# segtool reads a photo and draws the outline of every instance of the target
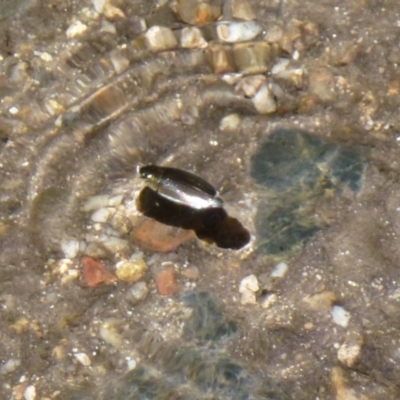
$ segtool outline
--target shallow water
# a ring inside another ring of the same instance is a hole
[[[103,2],[48,2],[0,3],[3,37],[0,46],[0,185],[0,306],[0,377],[2,398],[16,398],[36,390],[36,398],[171,399],[386,399],[399,397],[399,324],[398,237],[400,228],[399,143],[398,26],[400,7],[396,1],[358,1],[341,5],[332,0],[307,2],[283,1],[281,10],[277,1],[251,2],[263,31],[252,45],[218,44],[214,24],[201,29],[208,48],[182,49],[178,43],[182,28],[190,26],[172,11],[168,2]],[[221,249],[193,238],[166,253],[153,252],[134,241],[131,234],[140,227],[144,217],[136,210],[136,199],[143,187],[135,167],[151,163],[182,168],[202,176],[219,190],[229,215],[237,219],[253,234],[250,245],[239,251]],[[82,275],[81,258],[86,255],[99,259],[114,274],[119,262],[139,257],[149,266],[142,279],[150,292],[138,301],[132,294],[133,284],[124,281],[90,288]],[[242,77],[225,73],[222,68],[246,75],[256,65],[273,96],[262,107],[236,83]],[[162,51],[149,49],[142,36],[156,24],[172,28],[178,44]],[[155,282],[158,272],[168,263],[174,266],[177,289],[174,295],[161,296]],[[238,289],[242,278],[255,274],[259,287],[247,305]],[[215,45],[227,58],[226,64],[209,62]],[[251,47],[260,51],[250,63],[244,54]],[[281,74],[272,71],[284,60],[290,61]],[[342,319],[332,316],[336,305],[343,311]],[[187,277],[189,268],[198,269],[198,276]],[[271,39],[273,30],[282,34],[280,40]],[[277,265],[288,266],[278,273]]]

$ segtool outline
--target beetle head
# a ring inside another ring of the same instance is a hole
[[[153,165],[148,165],[139,168],[139,173],[141,178],[145,180],[146,180],[147,183],[152,189],[157,190],[157,188],[161,175],[158,167]]]

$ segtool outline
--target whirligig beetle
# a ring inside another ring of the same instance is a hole
[[[140,177],[146,180],[148,186],[161,196],[175,203],[195,209],[200,210],[211,208],[222,208],[223,202],[215,188],[208,182],[194,174],[180,169],[168,167],[164,167],[153,165],[148,165],[139,168]]]

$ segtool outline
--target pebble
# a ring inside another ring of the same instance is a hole
[[[154,220],[146,219],[135,231],[132,236],[133,241],[140,245],[143,248],[151,251],[164,252],[168,252],[173,251],[184,242],[194,237],[195,235],[193,231],[179,229],[174,227],[167,226]]]
[[[96,195],[98,196],[93,196],[87,199],[83,206],[82,205],[82,210],[86,212],[90,212],[99,209],[108,205],[109,203],[109,196],[105,195]]]
[[[125,15],[122,10],[114,6],[110,0],[91,0],[95,10],[98,14],[102,14],[109,19],[114,19],[123,18],[126,16]]]
[[[345,377],[345,372],[338,366],[332,367],[331,376],[331,384],[333,391],[335,394],[335,400],[372,400],[372,397],[367,397],[357,394],[353,388],[349,387],[349,383]]]
[[[116,229],[121,235],[126,235],[130,233],[133,227],[131,222],[127,216],[120,212],[116,212],[118,213],[115,213],[113,217],[112,216],[111,224],[115,230]]]
[[[64,253],[65,258],[69,259],[73,259],[74,258],[78,255],[80,248],[80,244],[78,240],[74,239],[67,239],[61,241],[61,248]]]
[[[259,285],[257,277],[252,274],[247,276],[242,279],[239,285],[239,293],[241,293],[241,304],[245,305],[252,304],[256,304],[257,300],[256,297],[256,293],[259,289]]]
[[[137,365],[137,361],[133,359],[129,359],[128,361],[127,359],[127,371],[131,371],[135,369]]]
[[[28,80],[30,79],[29,71],[29,67],[28,63],[24,62],[18,62],[18,63],[14,65],[11,69],[10,73],[10,77],[11,81],[18,84],[22,84]],[[19,112],[18,108],[14,106],[15,107],[11,107],[11,112],[9,108],[9,112],[13,115],[17,114]]]
[[[105,4],[105,0],[91,0],[92,3],[97,13],[102,13]]]
[[[117,195],[108,199],[108,205],[111,207],[116,207],[122,204],[124,197],[123,195]]]
[[[201,32],[198,28],[194,27],[184,27],[181,33],[181,46],[184,48],[205,48],[208,46],[208,42],[204,39]]]
[[[177,47],[178,43],[176,38],[173,32],[170,28],[159,26],[153,26],[144,34],[147,46],[150,50],[155,51],[161,51],[171,49]]]
[[[100,31],[104,33],[108,33],[113,35],[117,34],[117,31],[115,27],[112,23],[105,20],[103,20],[101,24],[101,28]]]
[[[208,52],[207,52],[210,63],[213,68],[215,73],[220,74],[229,73],[234,72],[236,67],[234,63],[232,50],[230,46],[224,45],[220,43],[212,43],[208,48]]]
[[[65,110],[63,106],[55,100],[53,99],[47,99],[44,101],[44,105],[45,107],[47,112],[52,115],[57,115],[61,113]]]
[[[81,262],[83,270],[83,276],[85,281],[89,287],[93,287],[97,286],[102,283],[110,284],[116,281],[116,279],[105,267],[102,263],[90,257],[86,256],[82,258]]]
[[[159,294],[168,296],[176,293],[178,289],[176,281],[176,274],[173,266],[168,264],[162,271],[158,272],[155,277],[155,281],[157,289]]]
[[[332,307],[331,311],[331,315],[334,323],[339,325],[343,327],[347,327],[350,319],[350,313],[343,308],[343,307],[336,305]]]
[[[278,25],[271,25],[267,30],[265,36],[264,35],[264,40],[269,43],[278,43],[281,41],[283,34],[283,30],[282,26]]]
[[[125,282],[132,283],[136,282],[142,278],[147,270],[148,266],[143,259],[138,257],[131,260],[125,261],[121,261],[116,264],[116,275],[118,279]]]
[[[221,77],[221,79],[229,85],[233,85],[237,84],[240,80],[242,78],[243,74],[239,73],[226,73],[228,74],[223,74]]]
[[[284,69],[280,70],[278,65],[277,69],[271,71],[275,78],[281,79],[294,86],[295,88],[300,89],[304,86],[304,70],[301,68],[292,68]]]
[[[219,39],[225,42],[232,43],[247,41],[254,39],[262,30],[261,26],[255,21],[231,21],[227,22],[219,22],[216,29],[217,33]]]
[[[11,115],[17,115],[19,113],[19,109],[17,107],[13,106],[14,107],[10,107],[9,110],[8,110]]]
[[[103,9],[103,13],[106,18],[113,20],[126,18],[124,13],[120,8],[116,7],[109,2],[111,1],[106,1],[106,2]]]
[[[241,304],[244,305],[256,304],[257,302],[255,293],[250,291],[245,291],[247,292],[243,292],[241,296]]]
[[[146,283],[142,281],[141,281],[134,283],[128,292],[128,300],[131,304],[135,304],[145,299],[149,293],[149,289]]]
[[[260,88],[262,84],[266,83],[266,78],[264,75],[256,74],[258,75],[253,75],[244,77],[239,81],[235,87],[235,91],[239,94],[243,95],[249,98],[252,98],[257,92]]]
[[[24,400],[35,400],[36,396],[36,390],[35,386],[31,385],[29,385],[24,392]]]
[[[228,19],[237,18],[235,19],[251,20],[255,19],[256,15],[248,0],[224,0],[223,12],[224,18]]]
[[[75,353],[74,356],[83,366],[87,366],[86,367],[91,365],[91,361],[89,357],[86,353],[80,352],[79,353]]]
[[[220,17],[222,11],[219,2],[213,0],[209,1],[195,0],[178,0],[177,3],[176,12],[179,18],[184,22],[190,24],[200,26],[204,26]]]
[[[244,74],[259,74],[267,72],[276,55],[276,49],[267,43],[265,42],[244,42],[234,44],[233,51],[234,62],[238,71],[242,72]]]
[[[290,59],[280,58],[274,65],[271,70],[271,74],[274,75],[278,75],[279,77],[279,74],[286,70],[290,62]]]
[[[74,38],[82,35],[86,32],[88,28],[87,25],[84,24],[80,21],[78,20],[76,21],[70,25],[66,32],[66,36],[69,38]]]
[[[129,242],[126,240],[114,236],[110,236],[105,238],[102,242],[106,248],[107,249],[112,253],[125,253],[129,248]]]
[[[302,300],[307,306],[310,309],[314,311],[319,311],[326,312],[332,309],[332,305],[337,299],[335,293],[331,291],[322,291],[324,292],[313,294],[315,295],[307,296]]]
[[[286,262],[282,261],[283,262],[279,262],[271,272],[270,276],[273,277],[279,278],[283,278],[286,274],[288,270],[288,265]]]
[[[108,208],[101,208],[97,210],[91,215],[91,220],[96,223],[103,223],[107,222],[110,217],[112,213],[112,210]]]
[[[114,69],[118,74],[123,72],[124,71],[129,67],[130,63],[129,59],[128,58],[123,56],[120,52],[116,51],[110,53],[110,60],[114,68]]]
[[[222,118],[221,123],[220,121],[219,129],[224,132],[232,132],[236,131],[239,127],[241,120],[239,115],[235,113],[226,116]]]
[[[242,279],[239,285],[239,293],[243,293],[248,291],[253,292],[257,292],[259,289],[259,285],[257,277],[253,274],[247,276]]]
[[[85,252],[86,255],[93,258],[103,259],[108,258],[111,256],[110,251],[108,251],[102,243],[94,242],[92,242],[86,247]]]
[[[9,397],[13,400],[22,400],[23,398],[24,390],[25,392],[27,385],[25,380],[24,382],[25,377],[24,375],[20,381],[23,381],[23,383],[21,383],[17,385],[12,388],[12,397]],[[45,398],[44,400],[49,400]]]
[[[361,350],[362,347],[360,343],[343,343],[338,350],[338,357],[339,361],[348,367],[352,367],[358,358],[360,354]]]
[[[12,372],[16,370],[21,364],[21,359],[11,358],[1,365],[0,370],[0,375],[4,375]]]
[[[275,112],[277,108],[277,106],[273,95],[269,89],[268,84],[264,83],[260,88],[252,100],[255,107],[257,111],[261,114],[269,114]]]
[[[117,348],[121,346],[123,342],[123,339],[121,335],[118,331],[118,329],[121,325],[121,321],[116,319],[110,318],[102,323],[100,327],[99,333],[101,338],[107,343]]]
[[[301,26],[301,22],[297,20],[291,20],[282,33],[280,41],[280,47],[285,51],[290,54],[291,54],[296,50],[295,45],[299,43],[302,36]]]
[[[262,299],[261,304],[262,308],[266,308],[264,309],[271,307],[278,299],[277,295],[274,293],[272,293],[267,295]]]

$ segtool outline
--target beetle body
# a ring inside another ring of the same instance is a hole
[[[140,167],[139,171],[141,178],[145,179],[149,187],[165,198],[176,203],[198,210],[210,208],[220,208],[224,205],[222,199],[218,197],[216,189],[209,183],[203,179],[189,172],[175,168],[166,167],[162,167],[154,165]]]

